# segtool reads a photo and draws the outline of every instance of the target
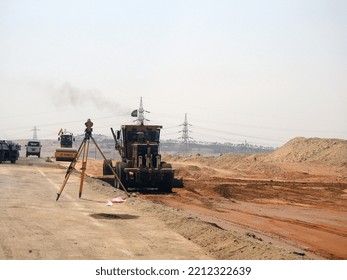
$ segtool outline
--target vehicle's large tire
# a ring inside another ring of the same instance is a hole
[[[162,192],[167,193],[171,193],[172,191],[173,178],[174,178],[173,172],[169,173],[164,173],[162,176],[162,182],[161,180],[159,191]],[[171,164],[164,162],[162,162],[161,165],[162,168],[172,168]]]
[[[121,162],[117,163],[118,165],[118,171],[117,173],[118,177],[125,188],[127,188],[126,175],[125,170],[124,172],[124,167],[125,169],[128,165],[126,164],[128,163]],[[118,183],[118,188],[122,189],[121,185],[119,184]]]

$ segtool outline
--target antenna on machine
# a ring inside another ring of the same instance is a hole
[[[37,136],[37,131],[39,131],[39,128],[38,130],[36,126],[34,126],[34,128],[30,131],[33,131],[33,140],[37,140],[38,139]]]
[[[147,113],[151,113],[148,111],[144,110],[143,105],[142,97],[141,96],[140,101],[139,109],[132,111],[131,115],[132,117],[136,117],[138,118],[134,121],[137,121],[138,125],[143,125],[144,123],[144,121],[151,121],[147,119],[146,119],[144,115],[145,111]]]
[[[187,117],[187,113],[185,113],[185,118],[183,124],[181,124],[179,125],[184,127],[183,128],[179,133],[182,132],[182,136],[178,138],[182,140],[180,147],[180,151],[185,155],[187,155],[190,150],[190,139],[194,139],[193,138],[189,136],[189,132],[193,132],[188,129],[189,126],[193,126],[192,125],[188,123]]]

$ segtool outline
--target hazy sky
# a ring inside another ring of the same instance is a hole
[[[132,123],[131,111],[137,108],[142,97],[150,124],[163,124],[162,139],[175,139],[180,137],[181,124],[186,112],[194,140],[240,143],[246,141],[252,144],[278,146],[297,136],[347,139],[347,1],[324,0],[250,1],[217,0],[151,1],[121,1],[61,0],[57,1],[0,0],[0,139],[32,138],[32,128],[37,125],[39,139],[55,139],[60,128],[64,128],[76,134],[83,134],[85,121],[90,117],[94,123],[94,132],[111,136],[110,127],[118,128],[122,124]]]

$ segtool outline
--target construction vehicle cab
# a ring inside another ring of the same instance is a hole
[[[120,154],[122,160],[113,166],[112,165],[112,160],[108,161],[127,190],[157,190],[161,192],[172,192],[172,183],[174,176],[174,171],[171,165],[165,162],[161,161],[161,156],[159,152],[160,134],[160,130],[163,126],[155,125],[149,125],[139,124],[137,125],[123,125],[120,130],[114,133],[113,129],[111,129],[116,143],[115,148]],[[113,174],[108,165],[107,162],[104,162],[103,175],[111,175]],[[119,184],[116,179],[115,184],[119,189]]]
[[[18,160],[19,156],[19,150],[21,150],[21,146],[15,143],[13,143],[10,141],[8,141],[0,140],[0,163],[2,163],[4,161],[11,161],[9,162],[14,163]]]
[[[63,132],[65,133],[61,133],[59,138],[57,139],[60,143],[60,147],[56,148],[55,157],[57,162],[58,161],[73,161],[77,153],[77,149],[73,147],[73,143],[75,140],[72,133],[71,133]]]

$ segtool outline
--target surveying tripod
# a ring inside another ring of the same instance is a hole
[[[93,123],[89,118],[85,124],[86,127],[85,132],[85,136],[81,144],[78,149],[77,153],[67,169],[64,181],[57,195],[56,202],[58,200],[66,185],[70,176],[75,169],[75,165],[83,152],[82,161],[81,175],[79,193],[79,198],[81,198],[83,189],[85,174],[87,164],[89,149],[89,143],[91,138],[93,142],[102,156],[115,177],[115,180],[117,180],[122,188],[124,190],[128,197],[131,197],[122,183],[114,170],[105,156],[101,149],[92,136],[92,131]]]

